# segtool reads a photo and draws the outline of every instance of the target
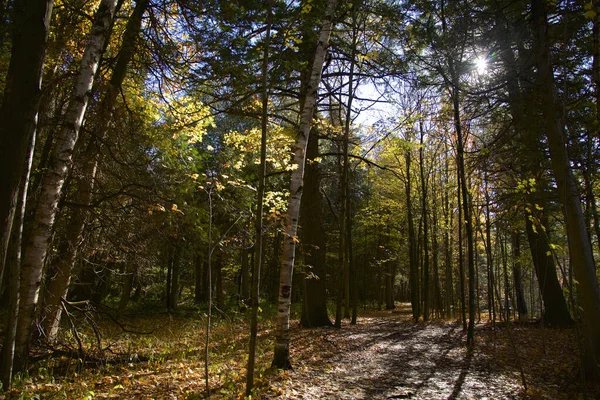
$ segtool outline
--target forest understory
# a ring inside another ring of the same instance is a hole
[[[410,304],[401,304],[393,311],[362,310],[356,325],[344,324],[343,328],[301,328],[297,320],[292,321],[291,371],[269,369],[273,345],[271,322],[261,323],[257,363],[258,377],[252,399],[584,399],[579,370],[579,351],[576,344],[577,330],[544,328],[541,323],[489,323],[485,317],[476,326],[475,348],[470,352],[466,345],[466,335],[460,322],[440,320],[416,323],[411,319]],[[103,353],[91,344],[96,339],[92,333],[79,332],[83,346],[91,345],[84,358],[68,357],[55,350],[51,357],[48,349],[38,349],[38,360],[29,375],[16,378],[13,390],[0,394],[0,399],[86,399],[117,398],[140,399],[206,399],[204,351],[205,338],[202,314],[181,313],[176,316],[166,314],[141,317],[129,321],[125,327],[138,333],[124,333],[121,327],[100,323],[105,339]],[[211,398],[226,399],[243,398],[247,358],[248,328],[240,315],[239,320],[228,318],[217,323],[212,331],[209,364]],[[600,398],[600,386],[587,388],[587,399]]]

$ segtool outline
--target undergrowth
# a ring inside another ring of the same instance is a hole
[[[95,321],[100,338],[89,323],[85,324],[82,317],[78,322],[76,334],[66,326],[57,344],[51,348],[40,345],[34,348],[30,370],[25,374],[15,375],[12,391],[6,393],[0,392],[0,399],[84,399],[107,398],[205,398],[205,353],[206,311],[201,307],[182,307],[175,312],[130,310],[126,313],[105,317],[97,317]],[[249,334],[249,312],[230,311],[226,312],[213,312],[210,341],[209,370],[211,391],[214,398],[241,398],[244,394]],[[271,334],[276,311],[274,305],[262,308],[259,317],[259,334],[256,361],[256,386],[259,387],[272,359],[273,340]],[[83,351],[79,351],[75,334],[83,346]]]

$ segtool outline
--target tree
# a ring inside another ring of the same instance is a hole
[[[43,180],[41,193],[36,205],[32,231],[26,241],[23,254],[20,295],[20,302],[15,353],[15,369],[21,371],[26,368],[29,345],[38,300],[44,265],[48,249],[48,241],[52,231],[63,186],[72,162],[72,156],[87,107],[92,86],[99,62],[111,32],[117,0],[103,0],[95,15],[79,71],[75,79],[70,101],[59,133],[56,138],[56,144],[50,166]]]
[[[563,209],[569,242],[570,256],[574,272],[579,284],[577,288],[579,300],[583,309],[582,320],[584,325],[585,371],[586,379],[592,381],[600,376],[600,290],[591,246],[582,210],[579,189],[571,168],[568,153],[567,138],[564,128],[554,86],[554,74],[549,51],[548,14],[547,4],[542,0],[535,0],[531,2],[535,32],[534,44],[540,100],[545,121],[545,128],[553,171]]]
[[[62,242],[58,256],[51,261],[48,275],[51,279],[48,283],[43,302],[44,306],[42,318],[46,339],[50,342],[54,341],[58,332],[62,311],[62,300],[66,298],[69,285],[78,250],[82,241],[83,230],[93,198],[94,187],[97,177],[101,143],[106,139],[111,121],[118,93],[125,78],[128,67],[135,51],[144,12],[148,4],[147,0],[136,1],[135,7],[127,22],[121,48],[117,56],[117,61],[106,92],[104,93],[99,105],[99,125],[94,136],[90,137],[83,156],[84,162],[82,173],[73,203],[78,205],[71,213],[67,230],[67,236]]]
[[[293,152],[292,164],[294,168],[292,173],[285,230],[285,234],[282,258],[279,291],[279,303],[276,326],[276,336],[273,365],[279,368],[290,368],[289,351],[290,338],[289,333],[289,325],[293,271],[295,255],[295,247],[297,240],[297,230],[306,157],[306,148],[309,137],[312,120],[317,98],[322,69],[331,32],[335,9],[337,4],[337,0],[328,0],[326,12],[323,19],[305,99],[301,113],[297,139]]]
[[[0,115],[3,122],[0,127],[0,208],[0,279],[3,274],[8,244],[11,232],[20,184],[23,179],[23,172],[20,166],[24,166],[27,155],[27,149],[36,128],[36,120],[41,92],[42,73],[53,6],[53,0],[40,1],[31,3],[24,0],[17,0],[12,4],[13,12],[11,60],[6,78],[6,85]]]

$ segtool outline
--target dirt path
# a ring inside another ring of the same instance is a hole
[[[299,329],[292,338],[297,345],[293,350],[294,370],[283,374],[273,381],[269,390],[260,398],[299,399],[461,399],[578,398],[577,358],[568,342],[572,331],[542,330],[537,324],[511,330],[517,349],[517,354],[504,327],[493,330],[490,325],[479,324],[475,350],[470,354],[464,345],[465,337],[458,323],[437,322],[415,324],[410,318],[409,310],[405,308],[398,312],[384,313],[360,319],[359,324],[344,326],[342,330],[328,329]],[[523,366],[529,390],[525,392],[522,382],[519,365]],[[551,371],[547,377],[541,376],[545,371]],[[545,343],[546,355],[542,352]]]

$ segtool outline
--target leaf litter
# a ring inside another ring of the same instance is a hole
[[[272,326],[270,322],[261,323],[258,349],[256,388],[251,399],[576,399],[584,399],[579,372],[579,362],[575,329],[543,329],[539,323],[511,323],[509,332],[505,324],[481,322],[476,325],[476,342],[472,351],[465,347],[466,335],[459,322],[439,320],[415,323],[411,318],[409,306],[404,304],[396,311],[363,311],[356,325],[344,325],[342,329],[326,328],[302,329],[296,321],[292,325],[291,358],[294,370],[279,371],[268,368],[273,355]],[[117,398],[140,399],[205,399],[202,321],[193,321],[184,317],[169,317],[168,323],[159,316],[139,322],[158,327],[152,335],[143,337],[124,336],[115,341],[114,350],[134,353],[138,361],[82,367],[60,375],[53,373],[60,359],[36,364],[30,375],[17,380],[16,389],[7,393],[0,393],[0,400],[12,398],[74,399]],[[211,352],[210,381],[213,399],[243,399],[247,358],[248,326],[243,320],[222,322],[213,329]],[[588,399],[600,398],[600,386],[588,387]],[[523,385],[520,370],[524,373],[527,389]]]

